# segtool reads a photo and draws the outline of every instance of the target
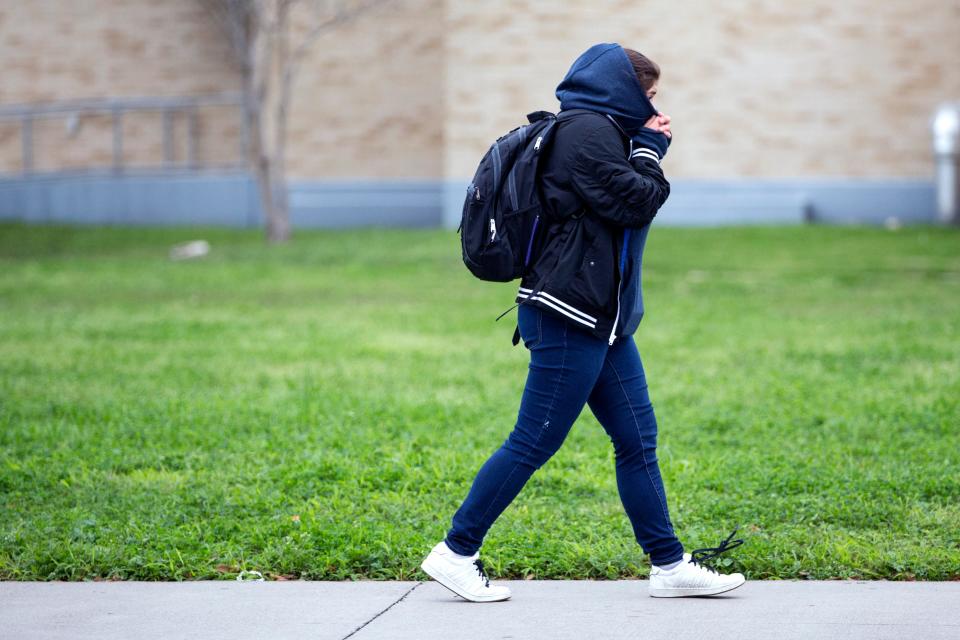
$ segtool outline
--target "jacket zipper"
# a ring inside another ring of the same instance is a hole
[[[608,344],[612,346],[616,338],[615,333],[618,323],[620,311],[620,298],[622,279],[619,266],[619,258],[617,262],[618,291],[617,292],[617,310],[616,314],[609,338]]]
[[[619,317],[620,309],[620,282],[618,282],[617,307],[617,314],[614,321],[611,331],[608,344],[612,346],[616,338],[614,334],[616,329]]]
[[[622,275],[620,272],[619,257],[617,262],[618,280],[617,305],[617,312],[611,331],[608,343],[609,345],[613,345],[616,337],[614,334],[618,324],[620,309],[620,298],[622,279]],[[628,136],[629,144],[629,149],[627,155],[628,160],[631,158],[633,150],[633,142],[632,138]],[[621,132],[625,133],[613,117],[608,114],[607,115],[610,119]],[[624,244],[626,241],[626,233],[623,231],[624,239]]]

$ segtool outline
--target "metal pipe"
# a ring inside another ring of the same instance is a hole
[[[32,173],[34,166],[33,129],[33,118],[29,115],[24,115],[21,122],[21,134],[22,174],[27,175]]]
[[[190,169],[196,169],[198,166],[198,146],[199,126],[197,110],[194,108],[189,111],[188,120],[188,159],[187,164]]]
[[[163,123],[163,138],[164,160],[164,165],[168,168],[172,167],[174,163],[173,117],[173,111],[170,109],[164,109],[162,113]]]
[[[949,224],[960,225],[960,102],[940,104],[932,120],[933,145],[936,167],[936,183],[938,212],[940,221]]]
[[[244,112],[245,105],[241,94],[232,93],[192,96],[112,98],[12,105],[0,105],[0,123],[16,121],[20,130],[21,175],[72,175],[78,173],[97,174],[105,169],[118,174],[146,168],[128,166],[125,155],[124,122],[127,114],[159,111],[161,115],[162,158],[147,168],[154,171],[160,169],[171,171],[190,170],[210,170],[217,171],[244,169],[247,165],[246,153],[250,144],[250,131]],[[73,131],[69,122],[91,115],[103,115],[110,118],[112,150],[109,165],[80,167],[73,169],[52,168],[43,172],[37,170],[37,153],[35,142],[35,124],[50,119],[68,118],[68,131]],[[239,114],[241,123],[238,145],[241,151],[240,157],[230,162],[204,162],[199,138],[202,133],[199,108],[209,107],[235,107]],[[177,161],[176,133],[178,126],[174,119],[182,116],[186,121],[186,159]],[[6,173],[0,169],[0,177]]]
[[[136,111],[174,109],[186,109],[207,106],[242,106],[242,96],[238,92],[191,96],[154,97],[112,98],[6,105],[0,106],[0,120],[12,118],[16,119],[29,115],[35,118],[55,116],[72,113],[110,113],[116,111]]]
[[[123,170],[123,112],[119,109],[115,109],[112,114],[112,123],[113,147],[112,158],[113,172],[120,174]]]

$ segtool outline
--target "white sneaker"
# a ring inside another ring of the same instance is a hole
[[[440,541],[421,564],[422,569],[439,583],[461,597],[474,602],[490,602],[508,599],[511,594],[510,589],[505,586],[491,585],[479,556],[479,551],[468,557],[457,555],[446,545],[445,541]]]
[[[675,597],[712,595],[728,591],[736,588],[746,583],[743,573],[721,574],[691,560],[691,554],[684,552],[682,562],[670,571],[666,571],[654,564],[651,568],[649,582],[649,595],[655,597]]]

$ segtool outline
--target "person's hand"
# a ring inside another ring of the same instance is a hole
[[[671,117],[659,111],[658,114],[650,118],[644,125],[646,127],[662,133],[669,138],[673,137],[670,128]]]

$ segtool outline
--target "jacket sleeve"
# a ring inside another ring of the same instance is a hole
[[[587,208],[597,216],[616,226],[629,227],[641,227],[652,221],[660,207],[669,196],[670,186],[663,174],[658,161],[647,155],[638,155],[632,159],[627,159],[619,133],[611,127],[599,127],[584,138],[576,155],[571,172],[571,183],[574,190]]]

